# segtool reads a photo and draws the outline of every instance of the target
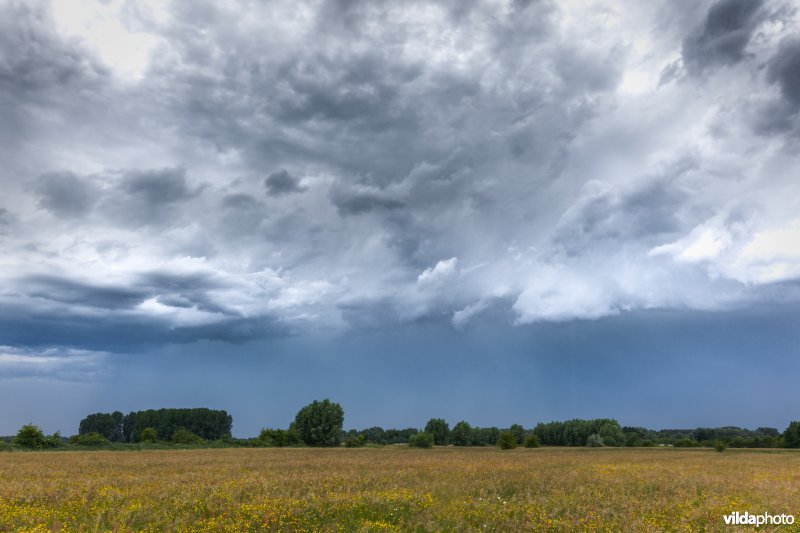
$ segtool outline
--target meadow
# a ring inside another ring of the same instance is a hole
[[[338,449],[202,449],[198,450],[17,452],[0,453],[0,531],[126,531],[281,531],[464,531],[471,530],[540,531],[643,531],[662,530],[681,531],[726,530],[722,515],[736,511],[800,514],[800,453],[794,451],[681,449],[567,448],[514,449],[445,447],[423,450],[390,445],[382,448]]]

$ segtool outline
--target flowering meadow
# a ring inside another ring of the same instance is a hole
[[[197,450],[0,452],[0,531],[477,531],[582,531],[724,530],[723,515],[733,512],[799,513],[800,509],[800,453],[792,451],[681,449],[620,449],[548,448],[507,450],[445,447],[423,450],[390,445],[382,448],[341,449],[201,449]]]

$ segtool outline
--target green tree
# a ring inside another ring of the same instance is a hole
[[[540,447],[540,444],[539,439],[535,434],[531,434],[526,437],[526,438],[524,442],[524,446],[528,448],[536,448]]]
[[[517,439],[514,433],[510,431],[502,431],[497,444],[501,449],[506,450],[513,449],[517,447]]]
[[[47,444],[47,439],[39,427],[32,424],[28,424],[22,426],[14,439],[13,443],[21,447],[33,449],[45,448]]]
[[[205,442],[202,438],[191,431],[185,428],[178,428],[172,435],[172,441],[179,444],[195,444]]]
[[[449,426],[445,420],[440,418],[432,418],[427,423],[425,427],[424,432],[431,434],[433,437],[435,445],[444,445],[448,444],[450,431]]]
[[[92,432],[88,433],[80,434],[70,437],[70,443],[82,446],[102,446],[109,445],[110,441],[103,435],[97,432]]]
[[[303,442],[310,446],[338,446],[344,419],[344,411],[340,405],[326,399],[321,401],[316,400],[304,407],[298,412],[293,425]]]
[[[472,444],[473,438],[473,430],[469,423],[465,421],[459,421],[453,428],[450,433],[450,442],[456,446],[468,446]]]
[[[800,421],[792,421],[789,425],[784,432],[783,436],[784,442],[786,447],[793,448],[800,448]]]
[[[510,426],[509,431],[514,435],[517,440],[517,444],[519,445],[523,444],[524,439],[525,435],[525,431],[522,425],[518,424],[514,424]]]
[[[147,427],[142,430],[139,435],[139,442],[153,443],[157,440],[158,434],[156,429],[152,427]]]
[[[598,433],[593,433],[589,435],[586,441],[586,446],[591,447],[600,447],[604,446],[604,442],[602,437]]]
[[[408,444],[410,447],[425,448],[431,448],[434,443],[434,437],[431,433],[424,432],[414,434],[409,437]]]

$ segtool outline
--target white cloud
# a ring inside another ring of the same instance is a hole
[[[458,260],[455,256],[448,259],[439,261],[434,267],[425,269],[417,278],[417,283],[421,285],[429,285],[438,283],[452,276],[456,271]]]

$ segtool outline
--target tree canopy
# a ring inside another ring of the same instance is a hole
[[[297,414],[293,425],[303,442],[310,446],[335,446],[339,445],[344,419],[344,411],[338,403],[334,403],[327,399],[321,401],[315,400],[310,404],[302,408]]]

